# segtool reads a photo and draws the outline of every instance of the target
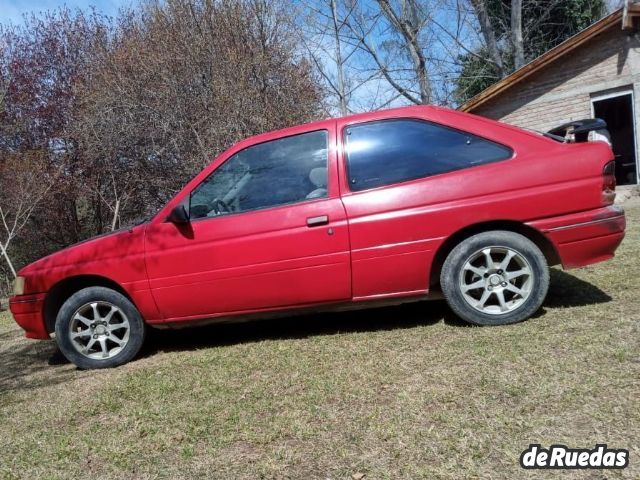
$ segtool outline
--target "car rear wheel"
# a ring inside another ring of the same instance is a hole
[[[61,351],[66,358],[82,369],[110,368],[121,365],[131,360],[139,351],[143,343],[145,334],[145,324],[135,306],[123,295],[113,290],[102,287],[90,287],[77,292],[64,303],[57,316],[55,328],[56,340]]]
[[[441,284],[444,295],[450,307],[459,317],[468,322],[481,325],[503,325],[523,321],[535,313],[543,303],[549,287],[549,273],[545,257],[538,247],[529,239],[517,233],[504,231],[491,231],[475,235],[463,241],[453,249],[446,259],[441,272]]]

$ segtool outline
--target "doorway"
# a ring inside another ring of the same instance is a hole
[[[592,98],[592,111],[594,117],[603,119],[607,124],[615,157],[616,167],[615,172],[617,185],[638,184],[638,172],[636,154],[636,146],[634,112],[632,91],[624,91]]]

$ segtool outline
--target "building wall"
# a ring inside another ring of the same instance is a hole
[[[471,112],[519,126],[544,131],[567,121],[591,117],[591,97],[606,93],[633,88],[634,92],[636,125],[640,125],[638,114],[640,110],[640,36],[622,31],[620,25],[616,25],[576,49],[560,58]]]

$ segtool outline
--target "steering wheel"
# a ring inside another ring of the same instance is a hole
[[[227,203],[224,200],[217,198],[213,201],[213,209],[217,215],[219,215],[223,213],[231,213],[231,209]]]

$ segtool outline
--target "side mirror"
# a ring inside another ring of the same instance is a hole
[[[184,225],[189,223],[189,216],[184,206],[185,205],[180,204],[173,209],[167,217],[166,220],[177,225]]]

